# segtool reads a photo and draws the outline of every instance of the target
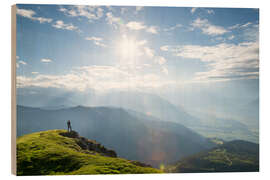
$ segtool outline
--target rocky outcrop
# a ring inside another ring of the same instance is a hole
[[[80,135],[76,132],[74,131],[70,131],[72,132],[68,132],[60,133],[60,135],[71,138],[74,138],[77,144],[84,150],[94,151],[101,154],[101,155],[111,157],[117,157],[117,155],[115,151],[108,149],[103,146],[99,143],[93,140],[89,140],[89,139],[79,136]]]
[[[152,167],[152,166],[138,161],[134,161],[130,160],[132,161],[128,161],[137,166],[146,167]]]

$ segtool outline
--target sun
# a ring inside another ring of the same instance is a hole
[[[120,41],[116,43],[118,44],[117,48],[117,52],[120,56],[122,61],[126,61],[125,62],[131,64],[135,62],[137,57],[138,57],[140,53],[138,41],[135,40],[137,39],[130,37],[125,36],[127,35],[123,35]]]

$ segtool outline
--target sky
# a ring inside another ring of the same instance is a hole
[[[44,88],[55,88],[77,92],[85,92],[91,89],[97,92],[105,92],[115,90],[135,90],[156,93],[173,101],[179,92],[195,93],[201,90],[232,98],[241,96],[251,101],[259,96],[259,9],[229,8],[200,8],[178,7],[87,6],[53,5],[22,5],[18,4],[17,10],[17,88],[37,87]]]

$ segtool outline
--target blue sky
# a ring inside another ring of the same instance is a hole
[[[206,91],[233,97],[241,95],[251,100],[258,98],[259,78],[259,9],[215,8],[159,7],[126,7],[104,6],[75,6],[53,5],[17,5],[17,87],[24,88],[29,87],[56,88],[82,92],[92,89],[98,92],[103,92],[113,90],[137,90],[149,92],[160,92],[165,96],[171,93],[174,88],[175,97],[179,89],[187,89],[192,93],[203,87]]]

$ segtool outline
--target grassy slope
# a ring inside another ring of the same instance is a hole
[[[113,174],[146,173],[161,173],[161,171],[157,169],[146,167],[137,166],[125,159],[119,158],[114,158],[103,156],[95,152],[91,152],[87,150],[83,150],[76,144],[75,139],[66,137],[59,135],[60,132],[67,132],[64,130],[50,130],[26,135],[18,138],[17,141],[17,175],[26,175],[71,174]]]
[[[175,165],[173,165],[166,167],[165,171],[170,172],[181,172],[185,173],[204,172],[255,172],[259,171],[259,159],[258,150],[255,144],[242,141],[230,142],[208,151],[199,153],[186,158],[180,161]]]

